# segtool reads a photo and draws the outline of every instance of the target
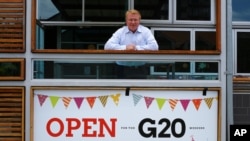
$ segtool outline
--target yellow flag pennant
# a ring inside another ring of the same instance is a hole
[[[213,99],[215,98],[205,98],[204,100],[207,105],[209,108],[210,109],[212,105]]]
[[[119,104],[119,102],[121,94],[119,93],[117,94],[111,95],[111,99],[112,98],[114,103],[117,105]]]

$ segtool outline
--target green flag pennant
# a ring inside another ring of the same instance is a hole
[[[166,99],[160,98],[156,98],[156,101],[160,110],[161,110],[166,101]]]
[[[53,109],[55,107],[60,97],[56,96],[49,96]]]

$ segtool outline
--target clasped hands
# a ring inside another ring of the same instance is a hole
[[[126,50],[136,50],[136,45],[132,44],[130,44],[126,46]]]

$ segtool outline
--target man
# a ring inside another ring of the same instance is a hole
[[[106,43],[104,47],[105,50],[158,50],[158,45],[151,31],[146,27],[140,24],[141,16],[140,12],[136,10],[132,9],[134,10],[128,10],[125,15],[125,17],[126,25],[118,29]],[[121,61],[117,61],[117,70],[118,78],[143,78],[148,74],[148,70],[143,66],[146,63],[142,62]]]
[[[126,25],[118,29],[113,35],[106,43],[104,47],[105,50],[158,50],[158,45],[151,31],[146,27],[142,25],[140,25],[141,15],[139,11],[135,10],[128,10],[125,15]]]

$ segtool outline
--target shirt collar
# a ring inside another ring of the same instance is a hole
[[[141,31],[141,25],[139,25],[135,33],[141,33],[142,29]],[[132,32],[128,29],[128,26],[126,26],[126,33]]]

